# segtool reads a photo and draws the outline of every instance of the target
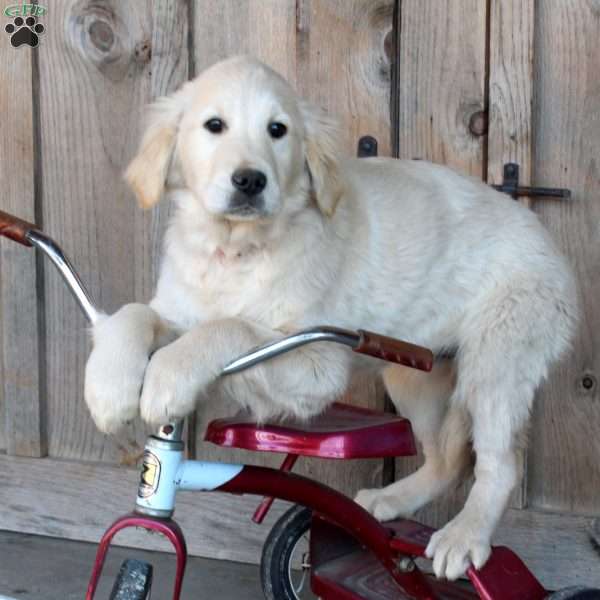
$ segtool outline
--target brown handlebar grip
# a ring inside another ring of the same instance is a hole
[[[34,224],[33,224],[18,218],[6,212],[0,211],[0,235],[7,237],[17,242],[27,246],[32,246],[26,236],[29,231],[38,229]]]
[[[414,368],[425,371],[431,371],[433,364],[433,355],[432,351],[426,348],[406,342],[364,330],[357,330],[360,337],[358,346],[353,348],[353,351],[369,355],[388,361],[393,362]]]

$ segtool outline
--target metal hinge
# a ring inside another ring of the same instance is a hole
[[[551,188],[532,186],[519,186],[519,165],[515,163],[506,163],[503,169],[503,182],[499,185],[491,185],[497,190],[509,194],[515,199],[525,196],[532,197],[553,197],[566,199],[571,197],[571,192],[569,189],[557,188]]]

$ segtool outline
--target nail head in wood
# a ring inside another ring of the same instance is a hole
[[[368,157],[372,157],[377,156],[378,152],[378,142],[373,136],[367,135],[360,138],[358,143],[358,147],[357,154],[359,158]]]

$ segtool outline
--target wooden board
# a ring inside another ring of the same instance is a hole
[[[295,82],[295,57],[296,17],[295,2],[291,0],[224,0],[217,3],[210,0],[201,0],[192,4],[192,76],[196,76],[209,66],[228,57],[243,54],[253,55],[275,69],[291,81]],[[280,456],[219,449],[203,442],[206,426],[212,419],[231,416],[240,409],[234,402],[221,400],[210,405],[198,409],[195,421],[196,433],[194,455],[205,460],[223,460],[276,467],[281,461]]]
[[[520,167],[520,182],[524,185],[531,185],[532,152],[531,138],[532,132],[534,22],[534,0],[492,0],[490,4],[489,35],[489,122],[487,152],[487,182],[493,184],[501,184],[503,179],[503,165],[510,162],[518,163]]]
[[[225,57],[242,53],[250,53],[271,65],[295,85],[301,95],[320,105],[340,119],[345,151],[354,155],[360,135],[371,134],[379,140],[381,153],[390,154],[389,132],[390,62],[386,48],[392,26],[393,2],[386,0],[330,0],[324,1],[314,0],[286,1],[229,0],[218,2],[205,0],[194,3],[194,63],[196,72]],[[383,461],[357,461],[350,463],[337,463],[309,459],[299,461],[298,472],[309,474],[337,488],[352,494],[362,487],[377,485],[381,480]],[[281,456],[225,451],[202,442],[206,424],[210,419],[233,414],[238,410],[234,403],[229,402],[199,410],[197,428],[197,454],[205,459],[233,460],[275,466],[281,462]],[[377,383],[357,377],[355,392],[348,396],[348,401],[366,406],[383,406],[383,393]],[[322,43],[333,29],[336,33],[336,44]],[[226,23],[226,27],[214,27]]]
[[[592,545],[589,534],[592,518],[567,514],[557,514],[530,509],[524,510],[510,508],[499,525],[493,540],[494,545],[506,545],[518,554],[529,568],[547,589],[557,589],[568,586],[579,585],[600,588],[599,550]]]
[[[531,185],[532,155],[533,54],[534,38],[534,0],[492,0],[490,4],[489,27],[489,81],[487,153],[484,171],[488,184],[501,184],[503,180],[503,168],[506,163],[518,163],[520,185]],[[522,459],[523,477],[511,500],[511,506],[524,508],[527,501],[527,453],[523,452]],[[530,207],[529,198],[520,200]]]
[[[296,2],[292,0],[221,0],[217,2],[210,0],[197,0],[193,4],[193,73],[197,74],[212,64],[226,58],[241,54],[250,54],[265,62],[295,84],[296,60],[295,46],[296,38]]]
[[[38,460],[0,457],[0,503],[2,510],[0,517],[0,529],[4,529],[93,542],[97,542],[107,527],[121,515],[132,511],[135,501],[139,476],[138,471],[107,465],[56,460],[50,458]],[[262,526],[255,525],[250,519],[261,498],[254,496],[244,496],[182,492],[178,494],[175,518],[185,533],[189,551],[192,555],[254,563],[258,562],[263,542],[275,520],[290,506],[286,503],[277,500]],[[120,533],[115,539],[117,544],[159,550],[171,550],[170,544],[158,536],[136,530]]]
[[[403,0],[398,11],[398,29],[399,33],[398,56],[399,71],[398,90],[398,146],[400,158],[420,158],[449,165],[465,173],[482,176],[484,168],[484,136],[473,136],[468,129],[472,116],[485,109],[486,3],[478,0],[454,0],[450,2],[423,2],[419,0]]]
[[[390,0],[298,0],[297,47],[297,86],[301,94],[323,108],[340,120],[345,151],[355,155],[359,137],[366,135],[374,136],[378,141],[380,155],[391,155],[391,127],[390,104],[393,63],[392,48],[394,2]]]
[[[141,0],[133,2],[60,2],[47,15],[48,36],[39,51],[43,210],[45,230],[61,243],[74,260],[97,303],[110,313],[128,301],[149,299],[157,249],[163,225],[161,209],[151,215],[143,215],[120,177],[138,142],[143,105],[155,95],[177,87],[187,76],[187,11],[183,3],[155,3],[153,8]],[[136,453],[145,434],[139,423],[125,436],[111,440],[96,431],[82,399],[83,375],[89,348],[85,332],[85,322],[63,284],[52,271],[45,278],[47,338],[47,377],[49,450],[51,455],[72,459],[115,461]]]
[[[563,2],[552,0],[537,4],[535,45],[536,101],[534,115],[534,175],[536,185],[571,188],[572,199],[559,201],[548,199],[534,201],[534,208],[574,265],[583,296],[583,316],[580,332],[572,351],[559,368],[555,369],[539,397],[530,438],[529,498],[531,505],[578,514],[600,514],[598,491],[600,487],[600,398],[598,387],[600,372],[600,243],[598,224],[600,220],[600,58],[597,45],[600,38],[600,5],[596,2]],[[591,389],[584,387],[589,380]]]
[[[29,459],[0,457],[0,503],[3,509],[0,519],[0,528],[4,529],[97,542],[106,528],[116,517],[131,510],[135,497],[137,475],[135,471],[104,465],[82,464],[51,459]],[[539,511],[510,509],[500,526],[494,542],[511,546],[547,587],[552,588],[575,584],[600,586],[599,556],[589,542],[588,529],[591,519],[580,516],[558,515]],[[258,501],[257,497],[184,492],[179,494],[175,518],[182,526],[192,555],[254,563],[259,562],[261,545],[272,524],[288,507],[287,503],[277,501],[264,524],[258,527],[249,518]],[[170,546],[157,536],[138,531],[118,534],[115,542],[120,545],[160,550],[170,550]]]
[[[0,247],[0,303],[2,319],[2,335],[0,352],[2,356],[2,387],[0,391],[0,448],[5,448],[9,454],[28,456],[43,456],[46,452],[45,419],[43,405],[40,401],[40,356],[44,346],[40,344],[41,324],[38,313],[38,282],[35,252],[3,238]],[[0,179],[2,186],[0,209],[30,221],[36,221],[36,196],[37,154],[33,94],[33,76],[35,55],[27,49],[13,47],[6,34],[0,41],[0,60],[2,64],[2,85],[0,89],[0,113],[4,116],[0,130]]]
[[[397,143],[400,158],[419,158],[449,165],[464,173],[482,177],[484,173],[485,136],[474,136],[469,129],[471,117],[485,108],[486,46],[486,3],[475,0],[459,0],[451,2],[420,2],[416,0],[403,0],[397,15],[399,38],[397,62],[399,66],[397,99],[398,105]],[[441,526],[461,509],[469,487],[467,483],[437,503],[421,512],[422,517],[432,525]],[[414,471],[422,462],[422,457],[396,459],[396,479],[401,478]]]

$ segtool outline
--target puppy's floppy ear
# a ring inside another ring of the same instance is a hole
[[[339,152],[338,147],[338,138],[339,134],[337,124],[334,120],[327,116],[323,110],[305,102],[301,102],[300,109],[303,116],[305,131],[306,160],[311,177],[313,191],[318,206],[322,213],[331,217],[335,211],[336,206],[344,191],[338,161]]]
[[[158,202],[164,189],[175,145],[180,119],[186,107],[190,87],[188,83],[170,97],[161,97],[148,107],[147,126],[136,154],[125,171],[124,177],[133,190],[140,205],[144,208],[150,208]]]

